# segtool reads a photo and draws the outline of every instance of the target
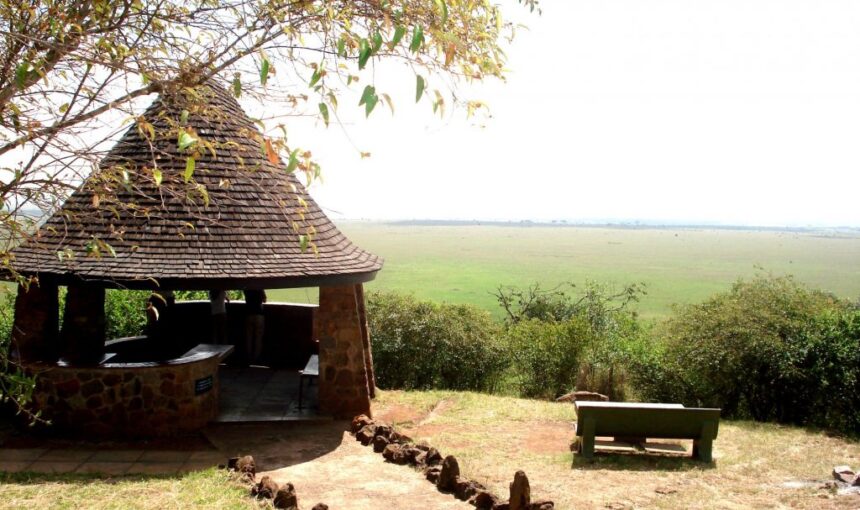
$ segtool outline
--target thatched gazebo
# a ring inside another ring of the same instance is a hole
[[[141,115],[81,187],[42,226],[32,239],[12,251],[14,270],[35,280],[28,287],[18,286],[13,343],[23,364],[42,376],[35,402],[58,422],[80,429],[95,419],[106,430],[140,425],[128,425],[165,407],[160,431],[169,434],[172,424],[180,428],[198,427],[218,411],[195,409],[194,400],[202,388],[199,373],[180,374],[172,386],[140,403],[141,384],[131,384],[137,376],[115,370],[105,358],[105,289],[192,290],[254,290],[319,286],[319,305],[313,314],[313,335],[319,342],[319,412],[343,417],[369,411],[373,385],[369,335],[367,331],[362,284],[374,278],[383,261],[351,243],[323,213],[288,166],[280,160],[232,95],[213,83],[162,95]],[[61,329],[59,323],[58,286],[68,287]],[[217,395],[217,358],[204,370],[214,370],[214,384]],[[194,160],[193,172],[187,172],[190,158]]]

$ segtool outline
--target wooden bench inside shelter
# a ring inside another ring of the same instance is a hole
[[[578,450],[584,458],[591,458],[594,453],[596,436],[611,436],[620,441],[644,443],[647,438],[675,439],[693,439],[693,457],[706,462],[712,462],[712,444],[717,435],[721,409],[711,408],[687,408],[680,404],[665,404],[585,401],[576,403],[577,420],[576,435],[580,438]]]
[[[312,384],[314,379],[318,378],[319,374],[319,357],[316,353],[310,356],[304,369],[299,371],[300,376],[299,383],[299,389],[298,408],[302,410],[303,393],[304,381],[307,380],[309,385]]]

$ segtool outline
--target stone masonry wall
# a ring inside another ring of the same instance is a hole
[[[350,418],[358,414],[370,414],[369,378],[365,363],[365,354],[358,306],[356,285],[337,287],[320,287],[319,307],[315,316],[315,331],[319,340],[319,360],[320,364],[319,391],[319,406],[321,414],[329,414],[337,418]]]
[[[201,428],[217,416],[219,403],[218,370],[219,358],[215,356],[204,359],[168,365],[122,364],[99,366],[93,368],[41,365],[29,365],[29,370],[36,375],[37,386],[34,395],[34,407],[43,411],[43,416],[52,422],[49,429],[62,433],[75,433],[89,437],[149,437],[168,436]],[[212,387],[198,395],[195,383],[212,375]]]

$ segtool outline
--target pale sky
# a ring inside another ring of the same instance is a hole
[[[373,219],[634,220],[780,226],[860,226],[860,1],[764,0],[544,0],[542,16],[531,15],[511,0],[506,13],[528,24],[508,50],[508,82],[460,87],[460,94],[489,102],[493,118],[468,121],[463,110],[433,117],[429,101],[414,107],[414,75],[394,65],[374,68],[378,88],[393,95],[397,111],[394,117],[380,104],[368,122],[345,98],[340,104],[344,128],[299,120],[290,126],[291,141],[312,150],[323,166],[324,182],[310,188],[317,201],[335,218]],[[372,158],[360,160],[358,150],[372,152]]]

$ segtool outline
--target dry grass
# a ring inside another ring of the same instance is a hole
[[[168,477],[148,477],[128,476],[108,478],[91,475],[62,474],[58,475],[23,474],[0,474],[0,509],[72,509],[76,510],[93,509],[132,509],[151,510],[196,508],[227,509],[244,509],[259,508],[258,504],[247,496],[247,489],[232,480],[226,472],[210,469],[180,476]]]
[[[483,482],[500,495],[507,495],[507,486],[516,470],[523,468],[531,479],[533,497],[552,499],[559,509],[594,508],[859,508],[859,496],[835,496],[818,487],[829,478],[833,465],[844,464],[860,467],[860,444],[795,427],[723,420],[714,452],[715,462],[708,466],[686,458],[633,455],[599,455],[592,463],[575,457],[569,450],[575,417],[572,405],[454,392],[391,392],[382,392],[375,406],[376,416],[396,423],[416,440],[425,439],[447,454],[456,455],[465,475]],[[785,488],[784,482],[821,480],[807,488]]]

